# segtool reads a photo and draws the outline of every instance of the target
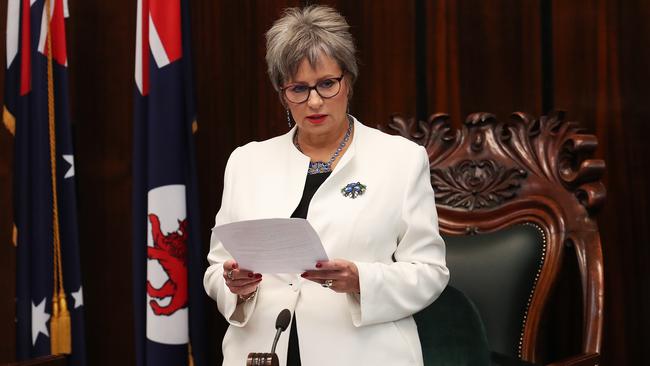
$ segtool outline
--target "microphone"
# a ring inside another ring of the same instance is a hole
[[[275,326],[277,331],[272,345],[271,353],[275,353],[275,349],[281,333],[286,330],[291,320],[291,312],[287,309],[283,309],[279,314],[276,320],[276,324]]]
[[[287,309],[283,309],[276,319],[276,333],[272,344],[271,353],[248,353],[246,366],[279,366],[279,361],[277,356],[275,353],[275,349],[281,333],[286,330],[291,320],[291,312]]]

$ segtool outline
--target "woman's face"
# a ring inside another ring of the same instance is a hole
[[[331,86],[333,80],[341,77],[343,73],[337,62],[322,52],[316,65],[312,67],[307,59],[303,59],[294,77],[288,82],[284,84],[284,88],[291,88],[291,91],[287,90],[283,95],[284,100],[290,111],[302,135],[323,136],[329,135],[338,137],[347,127],[347,109],[349,89],[346,77],[340,80],[340,89],[336,95],[330,98],[324,98],[314,89],[308,91],[308,100],[302,103],[293,103],[286,98],[287,93],[294,91],[301,91],[313,86],[319,86],[319,91],[327,96],[327,88]]]

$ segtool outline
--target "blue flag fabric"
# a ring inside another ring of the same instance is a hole
[[[188,3],[180,0],[139,0],[137,12],[134,113],[133,208],[133,261],[136,358],[138,366],[192,365],[201,366],[206,365],[205,302],[206,296],[202,286],[202,277],[205,267],[201,246],[198,198],[193,133],[196,126],[192,78]]]
[[[46,14],[46,0],[9,0],[7,23],[7,61],[3,123],[15,134],[14,175],[14,218],[17,236],[16,294],[17,324],[16,353],[19,361],[53,353],[52,340],[64,341],[71,338],[71,353],[68,365],[85,365],[84,322],[84,309],[78,244],[74,160],[68,100],[67,62],[64,18],[68,14],[65,0],[49,0],[50,13]],[[53,308],[53,296],[57,289],[64,291],[71,322],[70,332],[59,332],[51,327],[56,314]],[[54,255],[56,247],[60,248],[60,257]],[[62,286],[55,285],[55,278],[62,282]],[[48,77],[48,66],[51,62],[51,72]]]

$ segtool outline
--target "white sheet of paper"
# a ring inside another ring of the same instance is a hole
[[[259,273],[301,273],[309,269],[313,269],[317,261],[326,261],[328,258],[318,235],[307,220],[299,218],[275,218],[273,219],[265,219],[241,221],[218,226],[212,229],[215,235],[238,263],[240,268],[249,270]]]

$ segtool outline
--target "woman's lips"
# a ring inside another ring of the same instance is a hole
[[[322,123],[326,119],[327,115],[323,114],[316,114],[305,117],[313,124],[318,124]]]

